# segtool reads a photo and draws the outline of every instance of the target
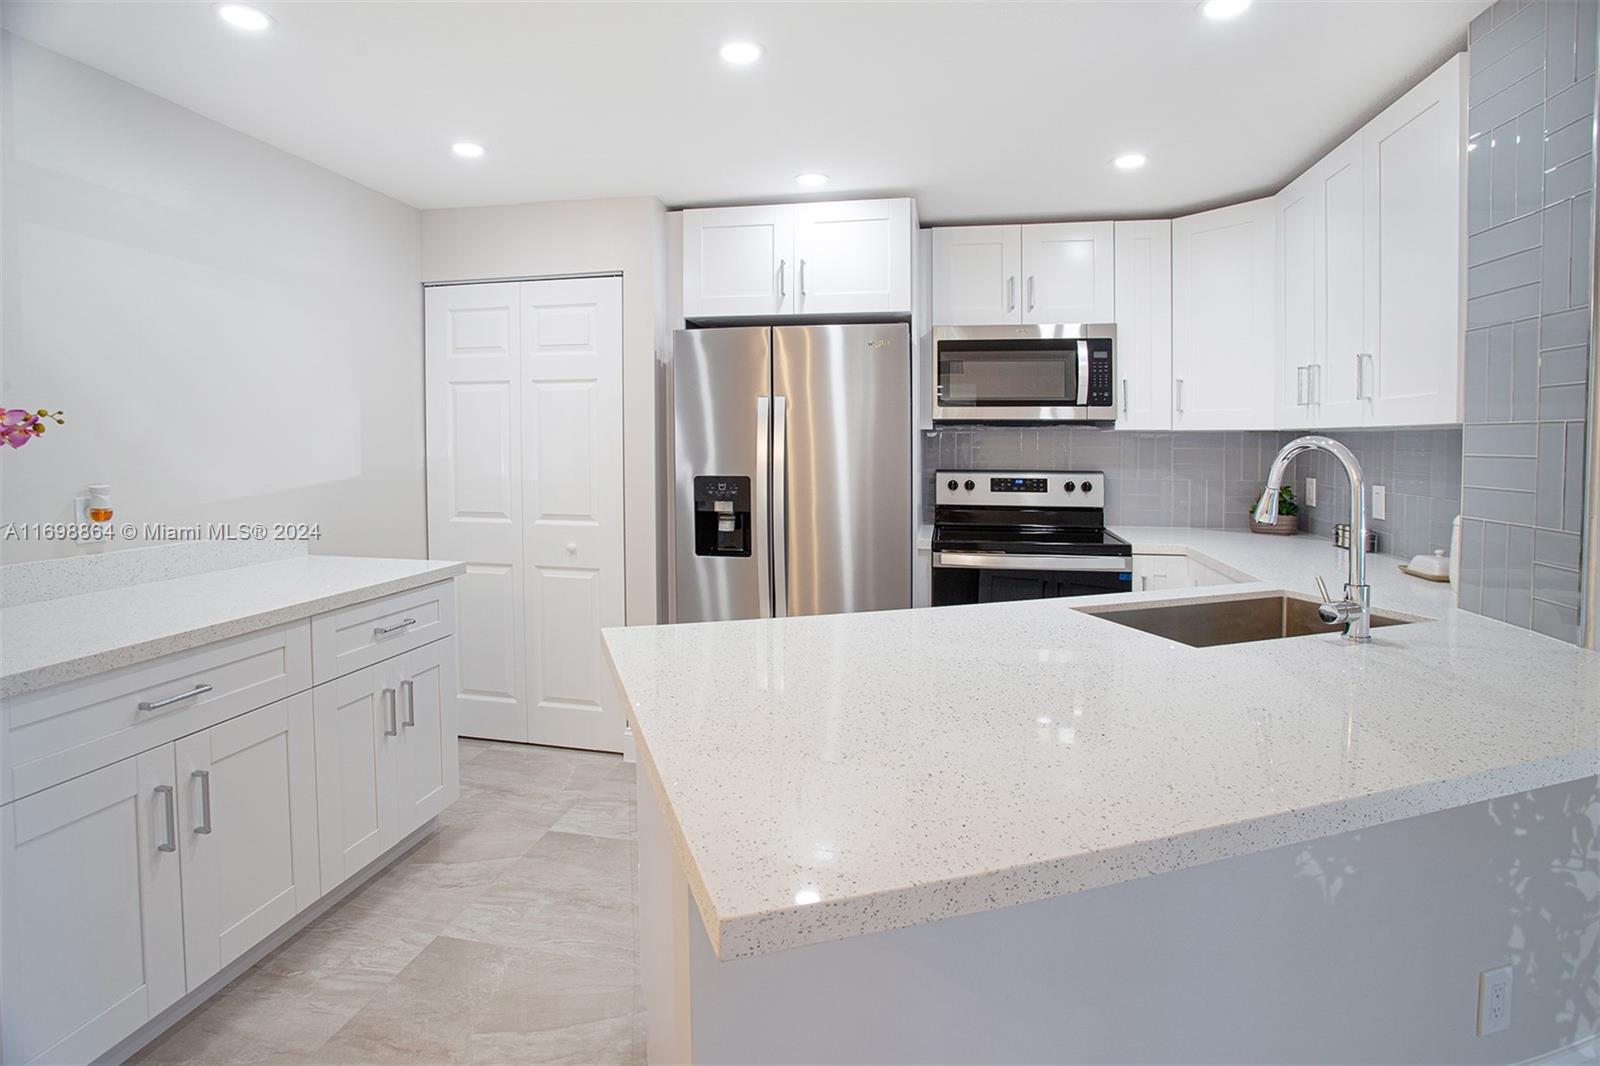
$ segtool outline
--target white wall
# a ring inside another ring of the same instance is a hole
[[[623,279],[624,492],[626,623],[649,624],[657,620],[658,537],[656,433],[660,371],[656,352],[666,350],[664,207],[651,197],[423,211],[422,216],[422,277],[425,282],[484,280],[621,272]]]
[[[425,554],[421,360],[420,215],[416,210],[10,34],[4,36],[4,330],[0,398],[8,406],[63,408],[69,422],[0,459],[0,521],[72,521],[71,499],[86,482],[110,482],[120,519],[181,524],[230,520],[321,522],[322,538],[311,550],[332,553],[420,557]],[[0,542],[5,561],[70,553],[66,546]]]

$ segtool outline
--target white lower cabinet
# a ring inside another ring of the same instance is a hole
[[[459,795],[459,759],[453,717],[446,713],[455,682],[455,642],[452,636],[320,686],[314,690],[321,891],[330,891],[423,823],[438,814]]]
[[[4,972],[0,1059],[6,1063],[81,1062],[95,1058],[179,999],[185,992],[184,936],[173,745],[169,743],[28,796],[0,810],[0,972]]]
[[[311,693],[304,692],[177,741],[178,822],[183,874],[183,925],[188,989],[194,990],[321,896],[317,849],[317,805]]]
[[[102,1057],[310,909],[321,897],[440,813],[459,794],[454,606],[446,587],[423,588],[444,605],[436,622],[446,635],[317,686],[244,710],[219,697],[190,712],[191,730],[172,740],[175,716],[149,699],[129,727],[120,703],[99,699],[95,678],[0,705],[0,719],[11,729],[41,721],[42,709],[77,708],[76,736],[98,737],[115,725],[120,746],[149,745],[143,752],[72,775],[78,763],[39,763],[61,776],[19,778],[40,786],[0,808],[0,1063],[78,1063]],[[237,640],[197,651],[182,652],[139,669],[167,679],[150,692],[141,672],[135,696],[177,697],[181,707],[232,682]],[[263,638],[256,654],[272,677],[308,684],[313,672],[301,645]],[[121,673],[107,676],[108,691],[127,684]]]
[[[1139,592],[1210,586],[1234,583],[1234,579],[1187,555],[1137,555],[1133,557],[1133,591]]]

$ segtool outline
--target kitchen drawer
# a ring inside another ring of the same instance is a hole
[[[312,619],[312,658],[315,683],[324,683],[453,633],[455,628],[454,582],[447,580],[320,615]]]
[[[237,637],[5,700],[0,733],[0,802],[12,801],[311,687],[311,644],[308,623],[304,621]]]

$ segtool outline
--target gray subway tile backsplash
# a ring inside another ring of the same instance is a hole
[[[1139,432],[1060,426],[1043,428],[949,427],[924,434],[926,520],[932,520],[932,486],[937,469],[1046,469],[1103,470],[1106,475],[1108,520],[1114,525],[1161,525],[1244,530],[1276,451],[1298,433],[1286,431],[1228,432]],[[1406,556],[1449,547],[1452,522],[1461,509],[1462,445],[1459,427],[1399,431],[1331,431],[1355,451],[1371,484],[1384,484],[1388,490],[1388,518],[1371,523],[1383,551]],[[1306,476],[1319,478],[1319,507],[1302,507],[1302,531],[1328,537],[1334,524],[1347,520],[1348,495],[1342,470],[1327,456],[1313,452],[1297,459],[1289,472],[1297,497],[1304,503]]]

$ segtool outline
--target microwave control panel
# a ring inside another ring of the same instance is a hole
[[[1115,404],[1114,395],[1112,349],[1109,342],[1091,344],[1089,354],[1088,407],[1109,407]]]

